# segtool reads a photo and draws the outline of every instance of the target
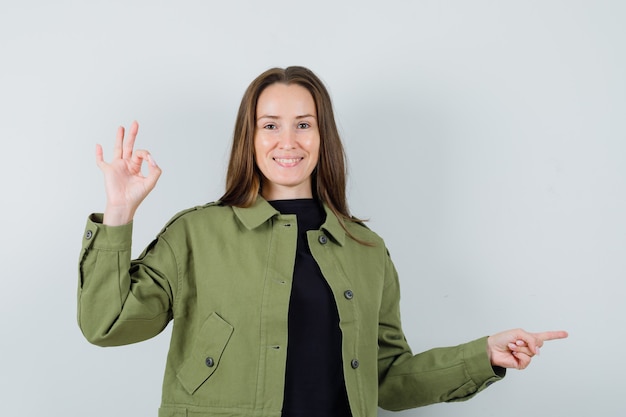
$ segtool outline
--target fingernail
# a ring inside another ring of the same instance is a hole
[[[517,346],[515,344],[511,343],[508,344],[509,349],[514,350]]]
[[[148,156],[149,161],[152,166],[156,166],[157,165],[156,162],[150,154]]]
[[[536,350],[536,355],[539,356],[540,354],[540,348],[538,347],[536,347],[535,352]]]

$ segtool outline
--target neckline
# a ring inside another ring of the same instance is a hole
[[[311,216],[309,215],[324,217],[324,209],[317,199],[310,198],[299,198],[295,199],[273,200],[267,202],[282,214],[293,214]]]

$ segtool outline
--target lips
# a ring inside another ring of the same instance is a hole
[[[304,159],[305,158],[300,157],[294,158],[283,158],[273,157],[275,158],[271,158],[280,165],[286,167],[291,167],[297,165],[300,161]]]

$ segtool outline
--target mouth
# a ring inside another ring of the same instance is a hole
[[[275,158],[271,158],[281,166],[286,167],[291,167],[296,165],[305,158],[300,157],[296,158],[281,158],[273,157]]]

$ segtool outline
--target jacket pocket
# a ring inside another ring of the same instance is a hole
[[[192,396],[196,391],[217,369],[222,355],[233,332],[233,327],[214,312],[207,318],[194,342],[194,346],[192,350],[192,354],[184,361],[177,374],[178,379],[186,391]]]

